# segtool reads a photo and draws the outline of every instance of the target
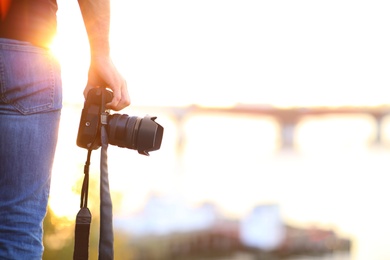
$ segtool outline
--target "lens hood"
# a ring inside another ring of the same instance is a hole
[[[154,151],[160,149],[161,144],[163,135],[163,127],[154,121],[158,117],[151,117],[147,115],[141,120],[138,132],[137,148],[138,154],[149,155],[149,151]]]

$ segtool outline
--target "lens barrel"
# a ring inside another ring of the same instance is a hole
[[[110,144],[131,149],[138,150],[139,154],[149,155],[149,151],[154,151],[159,149],[161,145],[163,133],[163,127],[154,121],[156,117],[145,116],[144,118],[136,117],[131,117],[127,115],[123,114],[114,114],[108,116],[108,140]]]

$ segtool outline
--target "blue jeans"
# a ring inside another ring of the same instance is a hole
[[[24,42],[6,39],[0,39],[0,259],[41,259],[43,251],[42,234],[42,223],[46,214],[50,184],[51,171],[57,140],[60,115],[62,104],[62,88],[59,63],[52,57],[49,51]]]

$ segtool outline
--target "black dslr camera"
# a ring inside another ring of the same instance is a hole
[[[106,111],[105,104],[111,101],[113,96],[111,91],[104,88],[94,88],[89,91],[82,111],[77,139],[77,146],[91,150],[97,149],[101,146],[100,133],[101,125],[106,123],[107,127],[108,142],[109,144],[136,150],[141,154],[148,155],[150,151],[159,150],[163,135],[163,127],[155,122],[156,117],[145,116],[145,118],[133,117],[123,114],[109,114],[109,110]]]

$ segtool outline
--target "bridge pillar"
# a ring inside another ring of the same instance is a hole
[[[374,145],[379,145],[383,144],[382,128],[383,122],[383,118],[388,114],[380,113],[373,113],[372,115],[374,118],[376,122],[376,134],[374,142]]]
[[[179,157],[183,152],[185,144],[186,135],[184,127],[188,111],[186,110],[179,110],[174,112],[170,114],[173,115],[174,123],[175,121],[177,131],[176,146],[176,152]]]
[[[295,134],[296,126],[299,122],[300,118],[299,114],[296,111],[292,110],[283,110],[277,117],[278,123],[279,121],[280,131],[280,148],[283,149],[295,149]]]

